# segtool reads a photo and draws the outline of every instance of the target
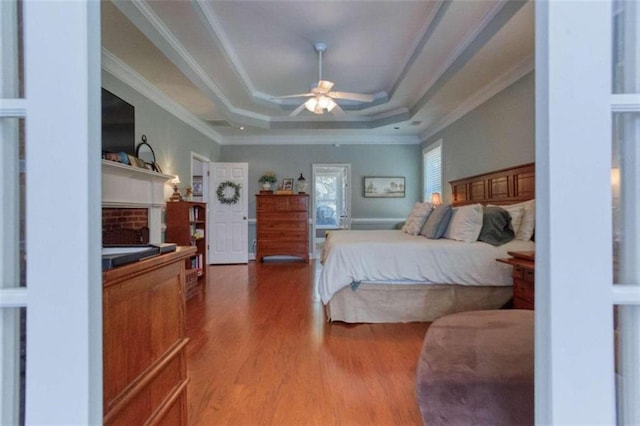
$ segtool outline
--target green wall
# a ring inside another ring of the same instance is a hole
[[[406,217],[413,205],[420,197],[421,190],[419,162],[421,150],[419,144],[409,145],[271,145],[267,146],[249,145],[222,145],[221,150],[221,162],[247,162],[249,166],[249,194],[259,193],[258,180],[262,173],[270,169],[276,173],[278,180],[289,177],[297,179],[301,172],[309,183],[311,190],[312,164],[343,163],[351,163],[352,193],[352,218],[401,218]],[[390,199],[376,198],[364,198],[362,184],[363,176],[404,176],[406,180],[406,197]],[[249,217],[255,219],[255,197],[250,197],[249,202]]]
[[[451,195],[449,181],[535,161],[535,101],[534,72],[531,72],[496,95],[424,142],[421,147],[426,147],[442,138],[442,176],[444,201],[450,201]]]

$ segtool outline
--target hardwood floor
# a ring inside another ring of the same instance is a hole
[[[422,424],[415,394],[415,368],[428,323],[388,324],[363,324],[327,323],[314,285],[316,270],[314,263],[251,263],[247,265],[211,266],[208,272],[208,287],[203,297],[193,297],[187,304],[188,364],[189,385],[188,389],[189,425],[418,425]]]

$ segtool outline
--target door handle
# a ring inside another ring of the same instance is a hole
[[[247,217],[245,216],[244,215],[243,220],[247,220]]]

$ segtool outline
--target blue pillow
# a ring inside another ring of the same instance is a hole
[[[452,208],[450,204],[447,204],[436,207],[431,213],[422,228],[419,234],[431,239],[440,239],[446,230],[452,215]]]

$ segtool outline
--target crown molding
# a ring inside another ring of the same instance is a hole
[[[433,95],[453,77],[459,70],[463,68],[466,64],[504,25],[509,20],[523,7],[526,2],[520,1],[501,0],[489,11],[485,17],[468,35],[463,42],[460,43],[453,53],[440,69],[440,72],[434,74],[434,79],[427,84],[428,89],[417,100],[410,108],[411,116],[415,115],[421,108],[429,102]]]
[[[196,60],[195,60],[145,1],[117,1],[113,2],[156,46],[186,77],[218,103],[224,106],[231,121],[237,121],[245,124],[266,127],[269,117],[265,115],[235,107],[222,91],[208,75]]]
[[[495,17],[504,6],[507,0],[502,0],[494,5],[477,25],[471,29],[458,45],[451,52],[445,60],[441,62],[441,66],[432,74],[432,78],[425,83],[423,93],[418,99],[424,97],[431,89],[450,69],[455,62]],[[424,35],[423,39],[417,44],[416,48],[418,53],[431,37],[435,28],[446,12],[450,4],[450,0],[447,0],[444,4],[440,6],[432,21],[433,24]],[[409,71],[403,71],[403,78]],[[397,86],[390,92],[394,93]],[[411,63],[416,59],[413,57]]]
[[[448,114],[437,121],[434,125],[429,127],[426,131],[419,135],[420,139],[424,141],[455,122],[474,109],[478,107],[496,95],[534,70],[535,63],[534,56],[530,55],[522,60],[522,61],[476,92]]]
[[[163,92],[110,52],[110,51],[102,47],[102,70],[112,75],[149,99],[168,112],[216,142],[222,143],[222,136],[214,130],[202,120],[174,101]]]
[[[416,145],[421,143],[420,139],[416,136],[407,136],[381,135],[377,136],[367,135],[359,135],[351,137],[340,135],[329,135],[321,133],[316,133],[310,134],[307,130],[304,135],[288,135],[244,136],[232,136],[225,138],[225,145],[333,145],[337,147],[341,145]]]
[[[257,92],[250,79],[240,60],[231,47],[232,45],[223,29],[222,25],[217,17],[210,7],[206,5],[209,3],[198,1],[192,2],[194,9],[201,17],[206,25],[205,26],[211,38],[224,53],[232,66],[234,72],[242,83],[248,95],[256,97]]]

